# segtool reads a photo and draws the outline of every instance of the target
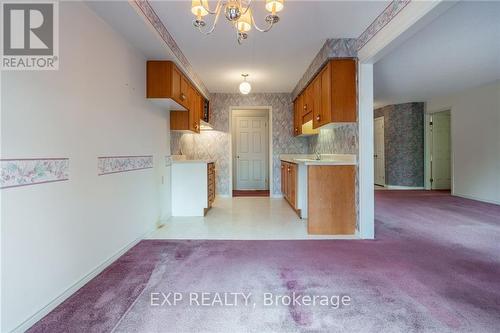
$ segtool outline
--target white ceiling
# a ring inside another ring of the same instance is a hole
[[[270,32],[262,33],[252,30],[248,39],[241,45],[237,44],[235,31],[222,15],[215,31],[211,36],[203,36],[192,25],[193,16],[190,11],[191,1],[152,1],[151,4],[197,73],[211,92],[236,92],[243,72],[250,73],[249,80],[252,84],[253,92],[291,92],[327,38],[357,38],[366,28],[383,10],[387,5],[387,1],[285,1],[285,9],[280,13],[281,20]],[[254,1],[254,15],[256,22],[262,24],[266,14],[263,1]],[[210,1],[211,8],[215,7],[215,1]]]
[[[454,6],[422,29],[374,65],[374,86],[375,106],[379,107],[384,105],[408,102],[426,101],[433,97],[444,95],[456,92],[500,79],[500,2],[460,2]]]

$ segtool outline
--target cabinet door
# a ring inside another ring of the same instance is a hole
[[[180,81],[180,102],[184,107],[189,108],[190,104],[189,97],[190,99],[190,87],[191,89],[189,82],[185,76],[181,74]]]
[[[297,165],[295,164],[290,164],[289,173],[289,201],[293,208],[296,209],[296,199],[297,193],[296,189],[297,183],[296,184],[297,174]]]
[[[197,124],[198,128],[198,133],[200,129],[200,123],[202,116],[201,94],[195,89],[195,97],[194,101],[195,107],[194,106],[195,112],[195,120]]]
[[[332,112],[331,103],[331,71],[330,64],[326,64],[328,65],[318,74],[320,81],[320,107],[318,111],[315,115],[313,119],[313,128],[317,128],[331,122],[331,116]]]
[[[302,99],[300,95],[294,103],[294,112],[293,131],[293,135],[296,136],[302,134],[301,118],[302,120],[301,103]]]
[[[357,118],[357,101],[356,66],[356,61],[353,59],[342,59],[340,60],[333,60],[330,62],[331,72],[331,97],[332,109],[330,122],[356,122]]]
[[[285,190],[285,182],[286,172],[285,174],[286,167],[285,162],[282,161],[281,164],[281,192],[284,197],[286,191]]]
[[[171,95],[174,100],[180,104],[182,104],[181,93],[181,77],[182,75],[175,65],[172,64],[173,68],[172,69],[172,84],[171,82],[172,91]]]
[[[285,175],[286,181],[286,198],[290,203],[290,182],[291,180],[290,175],[291,167],[290,163],[287,163],[286,166],[286,177]]]
[[[321,92],[322,94],[321,87],[322,87],[321,83],[321,75],[317,75],[316,77],[311,84],[312,86],[312,104],[313,102],[312,113],[312,114],[310,118],[311,120],[312,118],[314,123],[314,118],[318,116],[317,115],[321,113]]]
[[[314,104],[313,89],[313,85],[312,83],[307,86],[307,87],[304,93],[304,104],[302,117],[306,116],[308,114],[313,111]]]
[[[189,130],[199,133],[199,120],[198,113],[195,101],[196,99],[196,91],[191,85],[187,85],[187,102],[188,102],[187,106],[188,110],[189,126]]]

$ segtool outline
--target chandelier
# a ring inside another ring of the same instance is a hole
[[[192,4],[191,11],[195,16],[193,23],[196,28],[202,33],[208,35],[214,31],[222,11],[226,18],[235,28],[237,36],[237,40],[240,45],[243,40],[248,39],[248,33],[253,27],[260,32],[268,32],[279,20],[279,16],[276,14],[284,8],[284,0],[265,0],[265,9],[270,13],[265,18],[266,25],[263,29],[257,25],[252,14],[252,0],[217,0],[215,10],[211,10],[208,4],[208,0],[192,0]],[[209,15],[216,15],[211,29],[205,29],[206,23],[204,17]]]

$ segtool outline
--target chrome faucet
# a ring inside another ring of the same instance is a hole
[[[320,159],[321,161],[321,154],[317,152],[314,154],[316,155],[315,159],[319,161]]]

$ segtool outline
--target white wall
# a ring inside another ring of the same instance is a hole
[[[60,71],[33,72],[2,72],[2,158],[66,157],[70,159],[70,181],[6,189],[2,190],[2,332],[7,332],[15,328],[120,250],[153,229],[159,219],[170,215],[169,169],[165,167],[165,155],[169,154],[168,112],[162,110],[145,99],[145,59],[83,3],[60,2]],[[154,155],[154,168],[144,170],[97,176],[97,155]]]
[[[500,204],[500,81],[451,95],[431,99],[427,103],[426,108],[428,113],[451,109],[452,164],[453,194],[459,196]]]

